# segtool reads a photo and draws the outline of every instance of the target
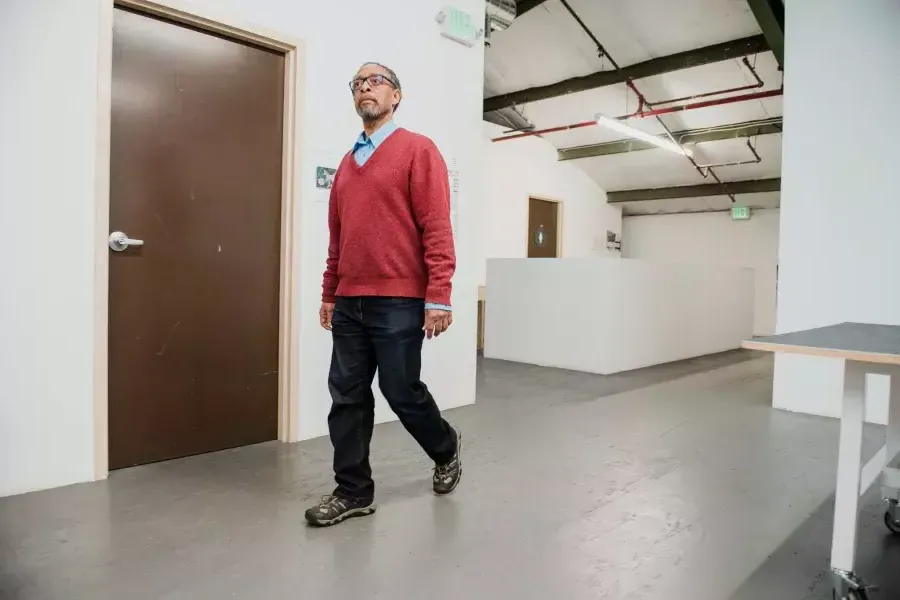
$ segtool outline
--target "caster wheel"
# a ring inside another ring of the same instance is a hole
[[[900,522],[896,521],[892,516],[890,512],[885,512],[884,519],[885,524],[889,531],[890,531],[895,535],[900,535]]]

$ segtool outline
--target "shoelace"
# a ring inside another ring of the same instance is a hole
[[[456,461],[454,460],[449,463],[445,465],[436,465],[434,469],[434,476],[435,480],[444,480],[450,477],[451,472],[453,468],[455,468]]]
[[[345,509],[346,505],[342,499],[332,495],[327,495],[322,497],[322,500],[319,506],[319,511],[324,513],[333,508],[337,508],[339,512]]]

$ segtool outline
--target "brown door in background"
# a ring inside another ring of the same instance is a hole
[[[484,350],[484,331],[485,309],[485,300],[479,300],[477,304],[477,350],[482,351]]]
[[[534,198],[529,198],[529,218],[528,233],[529,237],[528,250],[528,258],[558,258],[558,215],[559,203],[542,200]]]
[[[110,251],[109,312],[109,460],[112,469],[277,439],[280,245],[284,57],[279,54],[119,8],[114,19],[111,151],[110,230],[144,243]]]

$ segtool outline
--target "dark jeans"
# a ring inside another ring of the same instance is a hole
[[[369,458],[369,450],[374,420],[374,400],[372,384],[377,369],[380,389],[401,422],[433,461],[443,465],[451,460],[455,452],[455,432],[442,417],[433,397],[424,383],[420,381],[421,353],[424,336],[424,301],[415,299],[371,297],[357,298],[337,298],[333,321],[333,353],[328,382],[333,402],[328,421],[331,439],[334,447],[334,468],[337,487],[335,494],[348,499],[368,502],[374,498],[374,486]]]

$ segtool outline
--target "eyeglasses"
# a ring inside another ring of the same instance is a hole
[[[364,83],[368,83],[369,87],[372,88],[380,86],[386,83],[395,88],[399,88],[397,84],[387,76],[380,74],[374,74],[367,77],[356,78],[349,83],[350,90],[355,93],[361,89]]]

